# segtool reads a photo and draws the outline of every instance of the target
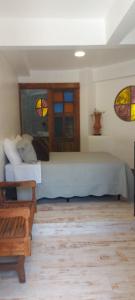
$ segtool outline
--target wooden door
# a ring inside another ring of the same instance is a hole
[[[76,151],[80,151],[80,138],[79,103],[79,85],[77,84],[61,84],[61,85],[52,89],[52,94],[50,106],[50,115],[51,125],[50,123],[51,130],[50,143],[51,149],[52,151],[61,152]]]

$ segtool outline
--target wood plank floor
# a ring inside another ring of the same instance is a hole
[[[15,272],[4,273],[0,273],[0,300],[8,299],[11,300],[96,300],[135,300],[135,219],[133,215],[133,206],[125,201],[117,201],[110,198],[99,201],[96,198],[91,201],[82,201],[72,201],[69,203],[64,202],[48,203],[39,204],[33,231],[32,256],[26,259],[26,274],[27,280],[26,284],[19,284]]]

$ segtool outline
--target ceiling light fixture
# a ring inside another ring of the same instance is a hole
[[[85,52],[83,51],[77,51],[73,54],[77,57],[81,57],[85,56]]]

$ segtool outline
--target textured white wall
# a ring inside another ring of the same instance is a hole
[[[114,110],[114,102],[116,97],[120,90],[129,85],[135,85],[135,76],[133,76],[133,70],[131,66],[131,77],[130,75],[129,68],[131,65],[131,63],[126,63],[122,66],[121,78],[120,75],[120,70],[119,66],[112,66],[96,70],[95,82],[96,107],[101,111],[104,111],[102,125],[103,126],[102,131],[103,137],[97,137],[93,138],[89,137],[89,150],[97,151],[104,150],[108,151],[123,159],[133,168],[134,166],[134,150],[133,145],[135,138],[135,121],[129,122],[124,121],[119,118],[116,114]],[[113,77],[111,71],[109,70],[113,70]],[[127,72],[128,68],[128,75],[126,78]],[[115,79],[113,78],[115,74]]]
[[[8,137],[15,136],[20,130],[19,109],[18,88],[17,82],[17,78],[12,69],[8,63],[3,56],[0,55],[0,139],[1,141],[4,137]]]
[[[5,156],[3,146],[3,139],[6,137],[14,137],[20,130],[19,109],[18,88],[17,79],[12,69],[8,63],[4,58],[4,57],[0,55],[0,180],[4,180],[4,172]]]

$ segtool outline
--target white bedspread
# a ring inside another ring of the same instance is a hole
[[[117,195],[119,194],[128,199],[131,200],[133,199],[133,176],[132,172],[126,163],[122,161],[108,153],[93,153],[67,152],[69,153],[52,152],[50,155],[50,161],[46,162],[42,162],[41,166],[42,178],[42,182],[37,188],[37,198],[48,197],[48,198],[61,197],[85,196],[92,195],[100,196],[106,194]]]
[[[41,183],[37,185],[37,199],[45,197],[50,198],[59,197],[63,197],[70,198],[74,196],[86,196],[90,195],[101,196],[106,194],[115,195],[121,195],[129,200],[133,200],[134,192],[134,182],[133,175],[131,170],[126,163],[108,153],[94,153],[70,152],[66,153],[62,152],[50,152],[50,161],[41,163]],[[8,173],[8,167],[6,167],[6,173]]]

